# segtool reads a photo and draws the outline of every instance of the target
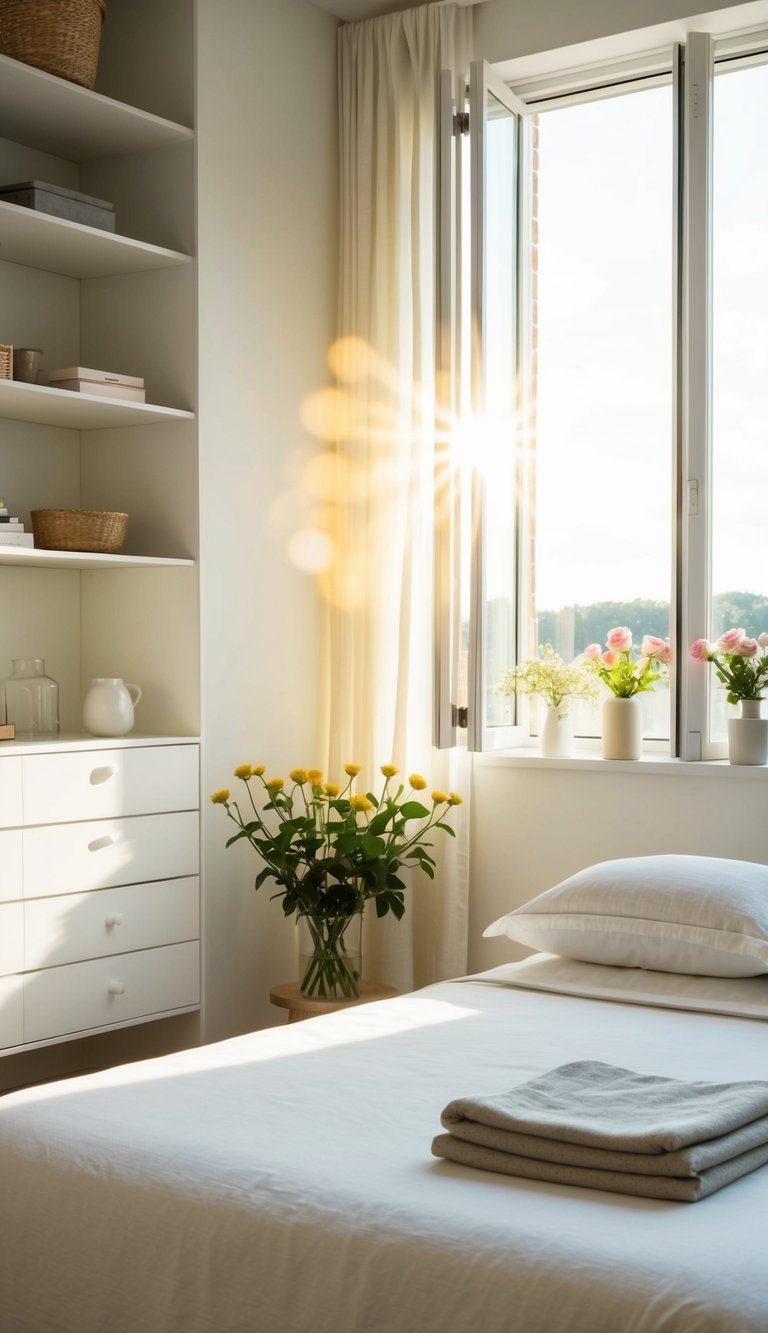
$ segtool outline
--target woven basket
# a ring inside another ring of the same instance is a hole
[[[106,16],[105,0],[34,0],[0,0],[0,51],[7,56],[73,82],[91,90],[95,83],[102,24]]]
[[[13,348],[12,345],[8,345],[0,344],[0,379],[12,379]]]
[[[128,515],[124,513],[74,510],[32,509],[31,516],[35,547],[44,549],[113,554],[120,550],[125,538]]]

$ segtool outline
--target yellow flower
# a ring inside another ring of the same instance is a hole
[[[457,793],[453,792],[450,792],[449,797],[449,803],[452,805],[457,806],[463,803],[463,797]]]
[[[297,768],[290,771],[289,778],[295,783],[302,785],[308,781],[308,775],[305,769]]]
[[[380,772],[387,778],[394,777],[399,771],[398,767],[392,764],[381,765]]]
[[[324,790],[326,795],[332,799],[339,795],[341,789],[339,785],[335,783],[325,783]]]
[[[361,765],[352,763],[344,764],[344,771],[348,776],[353,777],[357,775],[361,770]]]
[[[266,767],[263,763],[252,767],[252,771],[253,775],[257,776],[261,776],[264,774]]]
[[[432,790],[432,800],[435,805],[449,802],[449,796],[445,793],[439,790]]]
[[[228,788],[224,788],[214,792],[210,798],[211,802],[215,804],[226,804],[230,796],[230,792]]]
[[[318,769],[309,769],[307,772],[307,779],[311,784],[316,785],[322,783],[323,777],[322,771]]]
[[[281,777],[274,777],[267,780],[265,784],[269,791],[275,793],[281,791],[284,786],[284,779]]]
[[[247,780],[252,775],[253,771],[252,765],[249,763],[244,763],[237,766],[234,770],[234,776],[243,780]]]
[[[410,774],[409,781],[411,788],[418,791],[426,789],[427,784],[426,779],[418,773]]]
[[[350,796],[350,805],[353,810],[357,811],[366,812],[373,809],[373,803],[364,795],[359,794]]]

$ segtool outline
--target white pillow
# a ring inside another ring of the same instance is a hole
[[[516,910],[498,919],[485,930],[484,936],[504,935],[532,948],[581,961],[681,973],[728,977],[746,977],[768,972],[768,865],[701,856],[657,855],[602,862],[581,871]]]

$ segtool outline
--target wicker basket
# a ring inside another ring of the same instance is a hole
[[[29,0],[0,0],[0,51],[14,59],[92,90],[95,83],[102,23],[107,15],[104,0]]]
[[[113,554],[120,550],[125,538],[128,514],[116,512],[45,509],[33,510],[31,516],[35,547],[44,549]]]
[[[0,379],[12,379],[13,357],[13,349],[12,345],[8,345],[0,344]]]

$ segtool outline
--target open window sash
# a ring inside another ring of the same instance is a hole
[[[484,61],[471,65],[469,87],[470,216],[471,428],[466,434],[466,452],[471,475],[470,518],[467,746],[472,751],[506,749],[522,740],[513,697],[497,692],[506,670],[515,664],[519,633],[517,592],[525,546],[521,522],[521,499],[525,482],[530,407],[527,338],[531,266],[526,183],[529,179],[527,109]]]

